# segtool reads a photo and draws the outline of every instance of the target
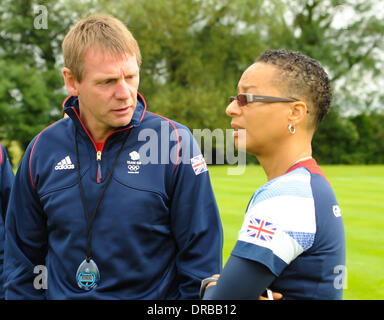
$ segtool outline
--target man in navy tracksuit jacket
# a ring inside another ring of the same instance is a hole
[[[13,170],[9,160],[4,146],[0,145],[0,216],[1,214],[0,221],[0,299],[4,299],[3,279],[2,272],[3,274],[4,252],[4,240],[5,236],[4,229],[4,225],[7,207],[8,205],[9,197],[13,182],[14,178]]]
[[[67,87],[72,95],[64,102],[64,111],[68,116],[45,129],[30,142],[16,176],[6,220],[7,237],[5,252],[5,278],[6,299],[198,299],[200,280],[221,269],[222,227],[207,168],[190,131],[184,126],[148,111],[143,97],[135,89],[137,63],[133,54],[122,58],[100,56],[101,51],[90,52],[95,56],[86,56],[86,72],[83,80],[76,83],[79,92],[73,90],[68,67],[63,71]],[[133,109],[129,123],[122,126],[115,126],[101,142],[95,139],[95,131],[90,129],[95,118],[100,125],[105,121],[119,121]],[[93,100],[92,112],[107,112],[103,119],[89,116],[87,103],[96,96],[98,100]],[[90,80],[93,75],[100,76],[99,70],[107,74],[108,81]],[[96,16],[95,20],[102,20],[101,28],[107,28],[111,20]],[[136,101],[134,106],[116,108],[117,103],[124,100],[124,105]],[[112,98],[104,104],[98,102],[110,92]],[[96,59],[95,67],[89,68],[92,59]],[[99,58],[108,59],[101,64]],[[82,89],[89,84],[88,91]],[[128,94],[123,100],[122,94]],[[92,90],[92,96],[87,95]]]

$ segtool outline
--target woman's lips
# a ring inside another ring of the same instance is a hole
[[[242,130],[242,128],[236,124],[231,122],[231,127],[235,130],[232,132],[232,136],[234,137],[238,137],[239,135],[239,129]]]

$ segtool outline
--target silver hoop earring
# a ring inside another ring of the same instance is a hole
[[[292,135],[295,134],[296,130],[295,126],[294,126],[291,124],[289,124],[288,129],[291,135],[292,133]]]

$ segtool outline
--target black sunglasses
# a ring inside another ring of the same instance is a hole
[[[233,96],[228,99],[230,103],[237,99],[239,106],[244,106],[249,103],[254,102],[291,102],[298,101],[297,99],[291,98],[287,98],[271,96],[257,95],[245,93],[241,93],[236,96]]]

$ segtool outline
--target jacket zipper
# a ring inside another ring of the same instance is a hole
[[[97,183],[100,183],[102,178],[101,162],[102,154],[102,150],[108,138],[113,134],[118,132],[128,130],[130,129],[134,126],[132,125],[127,128],[122,129],[111,132],[107,137],[102,145],[102,146],[101,150],[97,150],[97,146],[91,135],[90,135],[88,131],[81,120],[79,115],[74,107],[72,107],[72,108],[77,116],[84,130],[90,139],[95,148],[96,152],[97,172]]]
[[[93,142],[96,152],[96,156],[97,168],[98,168],[97,173],[97,182],[100,183],[102,179],[102,172],[101,163],[102,155],[102,151],[105,145],[105,144],[110,136],[118,132],[129,130],[134,126],[132,125],[127,128],[122,129],[111,132],[106,138],[102,145],[101,149],[99,150],[97,150],[97,146],[96,144],[87,131],[87,133],[91,139],[92,143]]]
[[[98,150],[96,154],[97,168],[97,182],[100,183],[102,178],[101,164],[101,160],[102,152],[100,149],[99,152]]]

